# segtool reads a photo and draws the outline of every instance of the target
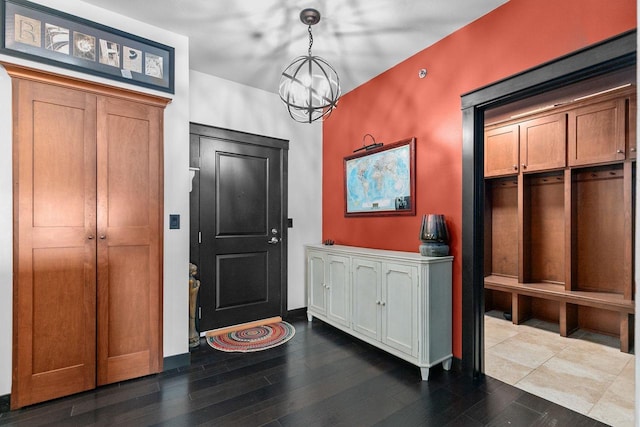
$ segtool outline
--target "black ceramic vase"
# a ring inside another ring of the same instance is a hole
[[[421,255],[434,257],[441,256],[447,256],[449,253],[449,236],[444,215],[440,214],[427,214],[423,216],[421,225],[419,239],[423,242],[420,246],[420,251]]]

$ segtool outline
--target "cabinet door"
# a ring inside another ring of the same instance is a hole
[[[97,377],[100,385],[159,372],[162,367],[162,188],[162,108],[110,97],[99,97],[97,113],[97,208],[98,252],[97,256],[98,276],[98,358]]]
[[[346,326],[350,326],[349,318],[350,312],[350,297],[349,299],[350,289],[349,258],[344,256],[328,255],[327,260],[327,276],[329,280],[326,284],[328,300],[327,309],[327,317],[332,320]]]
[[[566,113],[560,113],[537,118],[524,122],[520,124],[520,159],[522,172],[531,172],[566,167]]]
[[[518,125],[514,124],[495,128],[485,131],[484,150],[484,173],[486,177],[509,175],[513,175],[518,173],[519,156],[518,133]]]
[[[95,387],[96,291],[95,257],[96,253],[95,134],[96,96],[82,92],[18,79],[14,79],[14,176],[18,184],[14,188],[15,221],[14,226],[14,348],[11,405],[15,408],[90,389]]]
[[[314,312],[322,315],[326,314],[325,285],[325,256],[322,252],[309,251],[307,257],[307,275],[308,297],[308,308]]]
[[[417,322],[418,280],[417,267],[399,264],[387,263],[383,264],[382,279],[382,341],[389,346],[413,356],[417,356],[417,346],[418,326]]]
[[[362,259],[354,258],[352,262],[353,276],[353,296],[354,300],[353,309],[353,329],[360,333],[375,339],[380,339],[381,335],[380,330],[380,311],[381,307],[380,286],[380,273],[381,265],[379,262]]]
[[[625,160],[625,123],[626,119],[625,110],[625,98],[620,98],[587,105],[570,111],[568,115],[568,148],[569,152],[568,163],[573,166]]]

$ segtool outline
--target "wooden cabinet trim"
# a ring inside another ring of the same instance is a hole
[[[36,81],[42,83],[71,88],[100,95],[116,97],[132,101],[160,107],[166,107],[173,99],[139,92],[127,89],[110,86],[100,83],[89,81],[74,77],[64,76],[54,73],[23,66],[0,61],[0,65],[2,65],[10,76],[14,78]]]

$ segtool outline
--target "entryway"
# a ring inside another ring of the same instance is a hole
[[[190,261],[198,266],[198,277],[201,282],[198,309],[199,330],[204,331],[286,314],[287,288],[286,260],[287,224],[287,159],[288,141],[191,123],[190,134],[190,165],[194,173],[190,198]]]

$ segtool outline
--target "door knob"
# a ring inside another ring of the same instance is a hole
[[[280,241],[279,240],[278,238],[274,236],[275,237],[271,237],[271,239],[266,243],[271,244],[276,244]]]

